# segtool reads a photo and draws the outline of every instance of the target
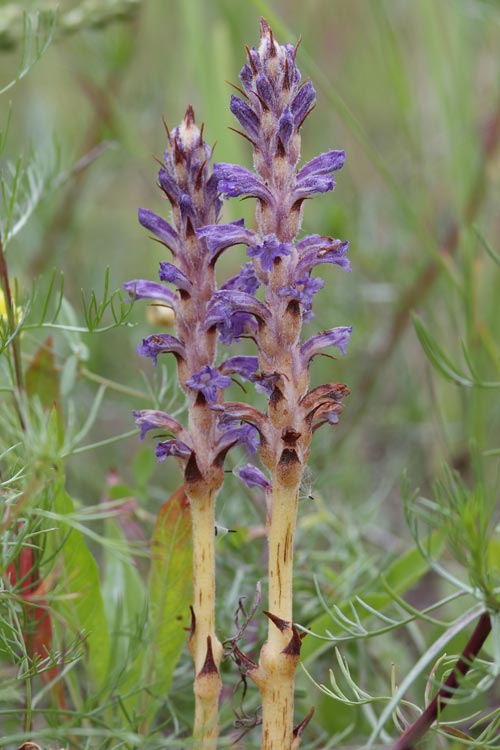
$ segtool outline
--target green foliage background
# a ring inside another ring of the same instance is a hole
[[[2,552],[4,570],[29,533],[43,535],[41,570],[46,575],[59,554],[51,604],[60,619],[74,620],[73,639],[63,644],[74,663],[65,677],[74,710],[66,723],[35,676],[12,627],[18,600],[2,593],[0,747],[15,748],[26,738],[47,746],[98,748],[185,747],[191,713],[190,660],[182,656],[169,695],[154,693],[142,634],[148,607],[148,546],[157,513],[181,480],[174,463],[154,467],[151,445],[138,444],[137,435],[114,439],[133,430],[132,408],[182,408],[171,361],[156,369],[135,354],[135,346],[153,329],[142,304],[121,308],[117,296],[112,301],[124,325],[114,326],[110,308],[97,313],[106,282],[111,293],[132,278],[154,278],[162,251],[137,224],[137,207],[167,211],[155,184],[156,166],[150,154],[161,154],[166,142],[161,117],[173,128],[191,103],[218,160],[251,164],[248,145],[230,130],[228,79],[236,84],[246,45],[257,45],[259,15],[265,15],[280,42],[301,40],[298,65],[318,90],[317,108],[303,129],[303,161],[331,148],[345,148],[348,157],[334,193],[318,197],[305,208],[304,230],[351,240],[352,274],[327,267],[309,331],[352,323],[354,332],[345,359],[315,358],[312,382],[346,382],[352,392],[339,425],[314,439],[309,486],[304,487],[296,555],[296,620],[319,635],[335,630],[321,600],[350,618],[358,595],[383,612],[397,593],[419,610],[450,594],[458,579],[463,597],[438,613],[448,622],[481,601],[497,606],[500,550],[495,513],[498,494],[500,279],[500,4],[495,0],[312,0],[308,1],[160,0],[59,2],[51,44],[41,59],[0,101],[1,159],[13,161],[20,152],[46,176],[40,202],[5,254],[20,311],[29,312],[21,341],[28,393],[33,400],[29,438],[16,436],[6,367],[2,376],[2,488],[7,509],[12,485],[20,493],[30,526],[16,543],[5,510],[1,533],[12,536]],[[230,638],[239,596],[252,597],[263,570],[262,506],[229,475],[219,505],[219,524],[239,531],[219,540],[219,632]],[[373,698],[391,695],[391,664],[400,682],[428,645],[446,629],[430,617],[378,638],[347,636],[339,643],[354,681]],[[299,680],[299,721],[313,703],[317,709],[306,747],[364,747],[380,711],[376,702],[332,701],[303,674]],[[55,7],[41,2],[0,4],[0,88],[16,77],[22,56],[23,12]],[[328,669],[339,669],[332,641],[305,639],[305,666],[319,684],[329,682]],[[39,325],[54,269],[64,276],[65,299],[57,320],[65,329]],[[481,696],[476,684],[495,669],[484,669],[469,690],[467,708],[450,708],[450,720],[498,706],[498,687]],[[434,528],[431,559],[439,558],[448,578],[429,573],[429,561],[415,552],[410,530],[423,523],[420,541]],[[31,357],[51,334],[55,361],[34,371]],[[469,719],[458,726],[481,747],[499,747],[494,731],[485,739]],[[233,201],[224,208],[224,219],[251,218],[250,204]],[[406,698],[422,707],[425,682],[426,673],[416,676]],[[244,258],[242,249],[230,252],[221,266],[228,278]],[[427,501],[401,498],[404,474]],[[229,698],[222,705],[226,738],[235,739]],[[5,452],[10,440],[24,442],[23,456],[10,463]],[[388,722],[376,741],[388,746],[399,730]],[[57,398],[61,413],[50,424],[42,407]],[[89,598],[67,599],[85,574]],[[460,652],[467,634],[460,633],[446,647],[448,654]],[[10,480],[25,461],[32,484]],[[250,728],[257,708],[255,695],[245,702]],[[257,735],[251,731],[236,747],[257,747]],[[461,747],[470,740],[447,737],[446,747]],[[87,617],[101,623],[88,640]],[[390,617],[404,620],[397,606]],[[408,720],[415,709],[401,708]]]

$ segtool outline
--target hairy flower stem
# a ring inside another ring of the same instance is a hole
[[[219,697],[222,686],[219,670],[222,653],[222,646],[215,633],[214,615],[215,611],[215,493],[190,498],[193,541],[193,626],[189,642],[189,649],[193,659],[195,668],[195,677],[194,688],[195,698],[194,747],[200,750],[208,750],[215,748],[219,731],[218,712]]]

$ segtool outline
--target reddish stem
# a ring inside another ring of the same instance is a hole
[[[482,647],[491,630],[491,621],[488,612],[483,612],[471,636],[454,668],[436,695],[419,718],[412,724],[408,728],[395,744],[392,750],[413,750],[416,744],[428,730],[442,712],[453,695],[459,683],[459,678],[466,675]]]

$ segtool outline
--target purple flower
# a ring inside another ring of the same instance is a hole
[[[185,359],[185,347],[176,337],[163,333],[158,334],[154,334],[142,340],[142,344],[137,347],[137,353],[141,356],[147,356],[152,358],[153,364],[156,366],[159,354],[172,352],[178,359]]]
[[[225,198],[236,197],[242,195],[246,195],[258,198],[268,204],[272,204],[274,202],[272,194],[264,184],[258,179],[254,173],[243,167],[227,163],[218,163],[214,165],[214,172],[218,181],[218,190]]]
[[[297,129],[301,126],[307,115],[310,111],[316,99],[316,93],[312,83],[308,81],[301,86],[301,87],[291,103],[291,109],[294,120],[295,126]]]
[[[147,299],[160,300],[169,306],[175,308],[178,298],[173,292],[163,285],[153,281],[138,279],[123,283],[123,286],[133,300],[142,299]]]
[[[221,374],[228,375],[234,374],[238,375],[246,380],[251,380],[258,368],[258,358],[255,356],[243,356],[230,357],[218,367]]]
[[[259,258],[263,271],[272,271],[276,260],[281,257],[290,255],[292,247],[291,243],[280,243],[275,234],[269,234],[264,237],[261,244],[253,245],[248,248],[247,253],[249,257],[254,257]]]
[[[163,441],[158,443],[155,451],[158,462],[162,462],[166,460],[167,457],[172,456],[177,458],[186,459],[192,454],[192,449],[182,441],[173,439],[171,440]]]
[[[138,216],[140,224],[151,232],[158,240],[169,248],[175,256],[179,251],[179,237],[177,233],[167,221],[150,210],[141,208],[138,212]]]
[[[296,199],[308,198],[315,193],[323,193],[334,189],[335,183],[332,172],[339,169],[343,166],[345,159],[345,152],[334,150],[322,154],[316,157],[306,164],[298,173],[296,177],[296,185],[294,192]]]
[[[190,294],[192,290],[192,284],[184,273],[172,263],[164,261],[161,261],[159,265],[159,277],[161,281],[175,284],[176,288],[184,291]]]
[[[233,447],[238,445],[247,449],[249,453],[256,453],[259,442],[259,434],[255,427],[246,423],[242,425],[231,426],[224,432],[217,442],[215,450],[218,457],[223,456]]]
[[[302,315],[304,320],[308,320],[313,317],[312,310],[312,302],[314,294],[318,292],[324,285],[324,280],[320,278],[312,278],[308,276],[304,276],[295,280],[292,284],[281,287],[279,291],[280,296],[298,300],[303,307]]]
[[[259,487],[265,490],[270,490],[272,487],[269,481],[262,471],[252,464],[245,464],[247,465],[235,469],[234,472],[244,483],[249,488]]]
[[[320,264],[327,263],[338,265],[347,271],[351,271],[351,265],[349,259],[345,257],[349,248],[349,242],[343,242],[334,238],[317,235],[308,235],[298,242],[296,247],[300,257],[296,270],[300,274],[308,272],[315,266]]]
[[[185,383],[188,387],[202,393],[208,403],[213,403],[217,401],[217,388],[227,388],[231,383],[231,378],[220,374],[217,370],[205,364],[198,373],[196,373],[189,379]]]
[[[247,104],[241,99],[233,95],[230,102],[230,110],[232,113],[238,120],[243,128],[251,138],[258,138],[260,121],[258,117],[249,105]]]
[[[234,341],[238,342],[243,337],[247,337],[254,338],[257,329],[257,325],[253,317],[246,313],[237,312],[226,318],[216,325],[220,342],[229,346]]]
[[[345,349],[349,341],[352,326],[346,327],[338,327],[330,329],[314,336],[304,343],[301,348],[301,353],[304,360],[309,361],[324,348],[331,346],[337,347],[344,356]]]
[[[137,410],[132,412],[137,426],[141,429],[140,440],[143,440],[147,432],[151,430],[160,430],[175,434],[175,435],[183,433],[184,429],[178,421],[166,413],[155,410]]]
[[[221,289],[226,290],[233,290],[242,291],[251,295],[254,295],[261,283],[257,277],[252,263],[248,262],[242,266],[240,273],[230,279],[222,285]]]
[[[227,323],[234,314],[241,313],[254,316],[257,320],[262,322],[268,320],[271,316],[271,312],[267,306],[248,293],[235,290],[220,290],[214,294],[205,321],[205,327],[209,329],[220,323]]]
[[[254,232],[245,228],[243,219],[227,224],[221,224],[207,225],[197,230],[198,237],[206,240],[207,245],[210,255],[210,262],[214,262],[225,249],[234,245],[243,244],[250,245],[258,239],[258,235]]]

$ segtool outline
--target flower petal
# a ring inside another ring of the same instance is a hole
[[[140,208],[138,212],[138,216],[140,224],[147,229],[158,239],[170,249],[174,255],[178,254],[180,248],[179,241],[179,237],[177,233],[167,221],[153,212],[147,209]]]
[[[260,487],[265,490],[269,490],[273,487],[270,482],[262,471],[252,464],[246,464],[245,466],[237,467],[232,472],[241,479],[248,488]]]
[[[255,174],[246,168],[228,163],[218,163],[214,165],[214,171],[218,180],[218,191],[226,198],[237,197],[241,195],[247,195],[258,198],[269,204],[273,204],[274,200],[272,195],[266,186],[257,178]]]
[[[242,291],[254,296],[261,283],[256,274],[253,264],[249,262],[243,265],[239,274],[231,278],[221,286],[221,290],[233,290]]]
[[[212,262],[217,259],[221,252],[227,248],[235,245],[242,244],[248,245],[259,240],[255,232],[245,228],[243,219],[226,224],[216,224],[203,226],[196,231],[198,237],[206,240],[207,245],[210,255],[209,260]]]
[[[185,433],[183,426],[174,418],[167,413],[155,410],[137,410],[132,412],[137,426],[141,429],[140,439],[143,440],[147,432],[151,430],[162,430],[176,435]]]
[[[173,440],[162,441],[158,443],[155,451],[158,462],[162,462],[166,460],[167,457],[171,456],[186,460],[192,455],[193,451],[187,444],[180,440],[171,439]]]
[[[184,273],[176,266],[169,262],[161,261],[159,265],[159,277],[161,281],[175,284],[176,288],[191,293],[192,289],[191,283]]]
[[[315,101],[316,97],[316,93],[313,84],[309,81],[303,84],[292,101],[291,108],[296,128],[298,129]]]
[[[228,387],[232,382],[230,377],[223,375],[217,370],[205,364],[198,373],[194,373],[185,383],[191,389],[202,393],[208,403],[213,403],[217,401],[217,390]]]
[[[346,326],[344,327],[336,327],[320,333],[314,336],[303,344],[301,348],[301,353],[304,360],[308,362],[324,348],[331,346],[337,347],[343,355],[345,353],[345,349],[349,341],[352,326]]]
[[[255,356],[247,356],[241,355],[228,358],[218,368],[223,375],[230,375],[234,374],[238,375],[246,380],[250,380],[258,368],[258,358]]]
[[[167,353],[173,353],[179,359],[185,359],[185,347],[176,337],[163,333],[151,335],[143,340],[141,345],[138,346],[136,351],[141,356],[146,356],[151,357],[154,364],[156,367],[158,354]]]
[[[327,263],[338,265],[347,271],[351,271],[351,265],[349,259],[345,257],[349,248],[349,242],[344,242],[334,238],[317,235],[309,235],[296,244],[297,250],[300,256],[300,259],[297,265],[297,273],[301,275],[308,272],[317,265]]]
[[[230,101],[230,110],[232,113],[238,120],[244,129],[253,140],[258,140],[259,136],[260,121],[259,118],[250,106],[241,99],[233,95]]]
[[[123,287],[133,300],[142,299],[147,299],[160,300],[169,306],[175,309],[178,299],[174,293],[166,287],[159,283],[147,280],[137,279],[123,283]]]

